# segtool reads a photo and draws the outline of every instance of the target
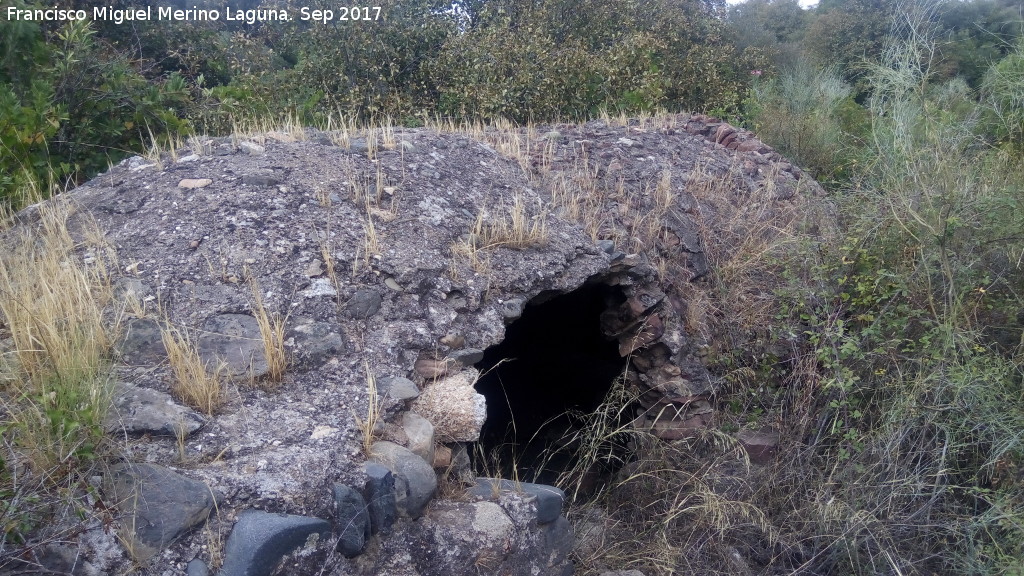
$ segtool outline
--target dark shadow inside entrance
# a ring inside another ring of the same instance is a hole
[[[487,418],[475,458],[477,473],[553,484],[560,473],[572,466],[572,447],[564,445],[583,421],[581,414],[588,414],[601,404],[614,382],[624,371],[627,362],[618,353],[617,342],[603,337],[600,326],[600,315],[605,310],[619,305],[625,300],[619,288],[593,282],[571,292],[550,298],[537,297],[527,305],[521,317],[506,327],[505,338],[501,343],[486,350],[483,360],[475,365],[482,372],[475,388],[487,398]]]

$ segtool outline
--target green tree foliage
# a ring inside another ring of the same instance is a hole
[[[86,22],[70,23],[49,35],[33,23],[2,19],[0,24],[0,52],[3,56],[0,72],[0,201],[8,201],[15,192],[31,182],[47,187],[79,180],[101,170],[133,150],[139,150],[151,137],[184,128],[186,124],[178,118],[189,102],[190,94],[183,79],[176,75],[157,81],[149,81],[134,67],[135,63],[98,40],[92,27]]]
[[[816,178],[825,183],[846,180],[856,159],[855,135],[863,135],[866,129],[866,112],[852,100],[852,89],[834,68],[818,69],[808,61],[802,60],[763,82],[754,83],[746,110],[748,122],[755,132],[785,155],[814,174]]]
[[[730,7],[728,14],[728,22],[734,44],[740,49],[754,47],[764,50],[771,58],[775,68],[795,65],[800,58],[801,44],[814,14],[801,8],[797,0],[748,0]]]
[[[1024,38],[1018,42],[1016,50],[992,67],[985,75],[983,86],[991,114],[994,119],[993,130],[996,140],[1018,154],[1024,152]]]
[[[468,23],[466,31],[451,39],[431,70],[440,95],[440,108],[446,114],[476,116],[504,115],[518,120],[587,116],[601,107],[628,110],[659,107],[727,110],[737,107],[750,67],[764,64],[754,51],[743,55],[728,42],[722,18],[725,6],[717,2],[650,0],[617,1],[605,0],[543,0],[529,3],[520,0],[470,1],[460,5]]]
[[[1024,28],[1024,16],[1021,12],[1020,2],[1016,0],[974,0],[969,2],[950,2],[939,7],[937,15],[937,56],[933,72],[943,79],[961,75],[973,88],[978,88],[987,69],[1012,51]]]
[[[889,35],[892,19],[898,4],[898,0],[822,0],[816,10],[816,16],[806,33],[805,48],[809,57],[820,66],[833,66],[842,73],[847,81],[856,82],[864,76],[862,61],[878,59]]]

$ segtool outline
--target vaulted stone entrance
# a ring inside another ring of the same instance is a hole
[[[566,293],[542,293],[527,303],[521,316],[506,326],[504,341],[487,349],[482,360],[474,366],[482,373],[474,387],[487,398],[487,416],[475,454],[477,473],[555,484],[560,474],[576,466],[572,441],[592,413],[602,404],[617,381],[626,389],[614,411],[612,427],[628,427],[667,440],[683,438],[705,425],[710,413],[708,380],[703,368],[691,356],[680,326],[678,304],[672,305],[654,281],[655,276],[646,264],[626,261],[613,266],[609,272],[594,277],[577,289]],[[587,474],[601,476],[614,470],[590,470]]]
[[[567,294],[540,295],[528,303],[521,317],[506,327],[505,339],[501,343],[486,350],[484,359],[475,366],[483,373],[475,386],[487,399],[488,413],[481,437],[482,450],[507,468],[511,458],[519,464],[518,474],[525,473],[543,480],[552,472],[538,469],[541,452],[559,442],[568,430],[579,422],[574,413],[590,413],[602,402],[616,378],[622,375],[628,362],[619,354],[617,342],[602,334],[600,314],[626,300],[620,288],[593,281]]]

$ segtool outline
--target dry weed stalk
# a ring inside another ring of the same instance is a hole
[[[353,416],[362,435],[364,453],[369,455],[375,439],[376,430],[381,422],[381,416],[383,407],[378,395],[378,391],[375,377],[370,369],[368,362],[364,360],[364,370],[366,379],[367,397],[367,411],[365,419],[361,418],[353,411]]]
[[[339,110],[337,119],[333,113],[328,116],[325,128],[330,135],[331,142],[335,145],[345,150],[350,150],[351,146],[351,139],[358,131],[354,120]]]
[[[381,251],[379,237],[374,223],[372,214],[368,212],[366,219],[362,226],[363,230],[362,246],[357,249],[356,257],[353,261],[353,276],[357,275],[361,270],[370,268],[371,263],[375,258],[379,258]]]

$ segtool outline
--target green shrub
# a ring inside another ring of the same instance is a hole
[[[847,178],[855,156],[849,132],[862,130],[864,111],[851,100],[852,90],[833,69],[817,69],[804,59],[794,67],[785,69],[779,75],[753,86],[746,104],[747,121],[760,138],[813,174],[819,181],[832,182]]]
[[[994,117],[994,132],[998,141],[1012,151],[1019,153],[1024,152],[1024,41],[1020,41],[1014,51],[988,70],[984,77],[983,87],[991,112]]]
[[[104,169],[110,164],[131,153],[141,151],[151,138],[188,129],[188,124],[179,118],[191,101],[190,92],[182,76],[172,75],[163,81],[151,82],[136,72],[126,56],[112,51],[98,41],[90,24],[86,22],[69,23],[47,39],[39,29],[18,22],[0,21],[0,37],[5,37],[3,68],[0,78],[0,141],[0,202],[18,204],[17,191],[37,185],[44,189],[76,182]],[[21,50],[33,57],[14,56]]]

